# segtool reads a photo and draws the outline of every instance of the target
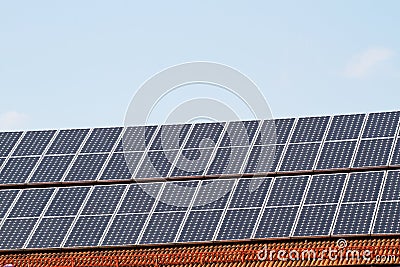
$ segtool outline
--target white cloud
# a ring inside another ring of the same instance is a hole
[[[28,120],[28,116],[25,114],[13,111],[9,111],[11,112],[7,112],[0,114],[0,130],[15,130],[23,128],[26,124]]]
[[[386,48],[369,48],[363,52],[353,58],[348,64],[345,70],[346,76],[360,78],[366,76],[370,71],[372,69],[380,62],[385,61],[389,59],[394,55],[394,51],[390,49]]]

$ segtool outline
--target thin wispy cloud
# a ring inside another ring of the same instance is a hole
[[[25,127],[27,123],[29,118],[26,114],[14,111],[11,111],[0,114],[0,130],[15,130],[20,129]]]
[[[394,51],[390,49],[386,48],[370,48],[355,56],[347,65],[345,71],[345,75],[349,77],[359,78],[364,77],[368,74],[380,63],[388,60],[393,57]]]

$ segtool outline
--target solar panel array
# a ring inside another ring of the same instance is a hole
[[[0,133],[0,184],[8,185],[8,189],[0,189],[0,250],[19,249],[58,248],[213,241],[271,238],[382,234],[400,234],[400,170],[395,170],[400,164],[399,122],[400,112],[377,113],[276,120],[276,139],[271,136],[270,121],[256,121],[183,125],[145,126],[49,131],[15,132]],[[140,178],[161,178],[188,177],[181,181],[150,181],[140,183]],[[243,125],[246,131],[245,138],[234,136]],[[272,162],[272,168],[256,162],[264,162],[267,156]],[[232,178],[212,179],[221,174],[232,174]],[[111,181],[109,185],[95,185],[95,181]],[[33,183],[42,183],[44,188],[29,188]],[[256,174],[261,177],[239,177],[244,174]],[[119,183],[135,178],[139,183]],[[87,181],[88,185],[64,183]],[[333,173],[315,174],[323,169]],[[28,184],[25,189],[18,188],[18,184]],[[125,156],[132,166],[127,166]],[[125,138],[131,141],[123,145]],[[68,185],[60,187],[58,182]],[[204,176],[208,179],[196,179]]]
[[[400,166],[400,144],[397,131],[400,112],[345,115],[329,117],[313,117],[294,119],[276,119],[276,140],[271,139],[270,130],[270,121],[254,121],[223,123],[207,123],[191,125],[173,125],[120,128],[102,128],[52,131],[8,132],[0,133],[0,184],[27,184],[49,182],[67,182],[109,180],[125,180],[147,178],[199,177],[209,175],[228,175],[257,174],[279,172],[289,172],[394,166]],[[163,143],[162,135],[178,135],[177,144]],[[247,132],[245,138],[234,136],[239,125],[244,125]],[[124,148],[129,163],[128,167],[123,153],[123,142],[126,138],[131,141]],[[146,133],[143,142],[139,142],[138,136],[140,132]],[[269,161],[273,162],[271,167],[260,163]]]

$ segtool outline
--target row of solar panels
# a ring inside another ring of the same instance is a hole
[[[266,131],[261,130],[268,122],[260,124],[256,121],[228,123],[232,128],[239,127],[243,122],[249,135],[254,137],[256,132],[259,132],[256,139],[248,141],[246,146],[229,146],[229,137],[220,124],[194,124],[190,137],[181,147],[186,147],[189,140],[196,140],[198,145],[205,138],[214,139],[216,146],[208,148],[197,148],[162,150],[153,150],[162,148],[162,128],[167,130],[166,136],[177,134],[187,135],[190,125],[174,125],[158,128],[154,126],[128,128],[124,133],[121,128],[111,128],[88,130],[73,130],[38,132],[27,132],[22,138],[22,133],[3,133],[0,150],[9,152],[9,157],[0,157],[0,184],[19,184],[28,183],[82,181],[189,176],[232,174],[247,174],[312,170],[339,169],[384,166],[400,166],[400,140],[396,131],[400,112],[371,114],[367,116],[363,114],[325,117],[276,120],[277,145],[259,145],[266,142],[258,141]],[[129,137],[132,150],[143,150],[126,153],[130,166],[127,166],[122,149],[122,137],[126,133]],[[146,140],[152,144],[148,148],[134,138],[140,138],[140,129],[145,130]],[[288,140],[300,135],[301,139],[296,140],[308,142],[282,144]],[[18,156],[22,150],[32,156]],[[3,136],[14,136],[13,140]],[[212,129],[219,129],[217,135]],[[31,151],[44,154],[37,155]],[[65,152],[77,154],[61,154]],[[47,138],[42,137],[47,134]]]
[[[2,202],[0,209],[0,249],[42,248],[61,247],[101,246],[159,243],[246,239],[303,236],[314,236],[400,233],[400,171],[376,171],[345,174],[329,174],[309,176],[228,179],[176,182],[160,182],[140,184],[30,189],[16,190],[18,189],[0,190],[0,198]]]

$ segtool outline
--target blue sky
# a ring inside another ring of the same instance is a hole
[[[145,80],[168,66],[190,61],[211,61],[226,64],[239,70],[251,78],[261,89],[269,103],[274,117],[294,117],[314,115],[400,110],[400,1],[366,1],[261,1],[249,3],[242,1],[199,1],[195,4],[182,1],[2,1],[0,8],[0,130],[93,127],[122,125],[126,110],[135,92]],[[192,94],[183,91],[160,108],[158,115],[174,105],[176,100],[194,96],[196,92],[206,96],[214,92],[211,88],[194,88]],[[155,122],[163,120],[155,114]]]

